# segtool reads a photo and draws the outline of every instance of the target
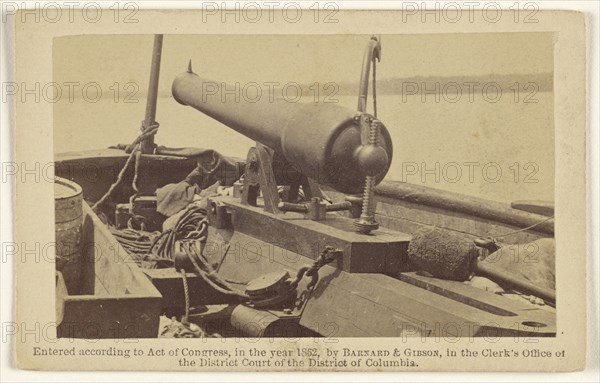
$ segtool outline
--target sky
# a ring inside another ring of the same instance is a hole
[[[358,81],[363,52],[369,37],[364,35],[282,35],[164,35],[160,88],[161,92],[169,91],[172,78],[186,69],[188,60],[192,59],[195,72],[207,79],[229,82],[283,82],[294,81],[299,83]],[[495,33],[487,34],[382,35],[382,60],[377,69],[378,78],[425,76],[479,76],[505,74],[528,74],[551,73],[553,66],[551,33]],[[71,81],[80,82],[95,81],[101,84],[133,82],[147,85],[153,39],[150,35],[87,35],[54,38],[54,71],[57,82]]]

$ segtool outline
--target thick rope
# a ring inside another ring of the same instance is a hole
[[[138,144],[139,144],[144,140],[149,137],[156,134],[160,125],[156,122],[155,122],[146,129],[145,130],[142,124],[142,133],[130,144],[129,144],[125,150],[128,153],[132,152]]]
[[[192,206],[185,211],[172,228],[163,232],[155,238],[150,248],[150,252],[160,257],[173,260],[174,258],[176,240],[187,239],[201,240],[205,235],[207,230],[208,224],[206,217],[207,214],[206,209],[198,206]]]
[[[130,154],[125,164],[119,173],[116,180],[105,194],[92,206],[92,210],[96,211],[98,207],[102,205],[112,194],[122,181],[125,173],[133,159],[135,159],[135,172],[132,184],[132,187],[137,195],[138,191],[137,184],[139,163],[141,152],[139,151],[142,141],[151,136],[156,134],[159,127],[159,123],[154,123],[149,128],[144,131],[127,147],[125,151]]]
[[[180,272],[182,276],[183,286],[184,290],[185,304],[185,313],[183,318],[182,321],[183,324],[187,324],[189,323],[188,319],[189,319],[190,306],[189,289],[186,273],[184,269],[181,269]]]
[[[209,272],[203,270],[196,261],[196,257],[184,247],[184,250],[188,256],[194,267],[198,275],[208,284],[214,289],[223,294],[228,295],[236,296],[244,299],[248,299],[248,297],[245,293],[234,290],[230,285],[219,277],[212,269],[208,264],[203,262],[203,266],[205,266]]]
[[[132,182],[132,189],[133,189],[135,193],[132,199],[136,197],[139,193],[139,190],[137,184],[139,171],[139,167],[141,155],[141,150],[136,150],[134,151],[135,155],[134,172],[134,176]]]
[[[92,210],[96,211],[98,207],[102,205],[112,194],[115,189],[119,186],[123,179],[124,175],[130,164],[133,159],[136,158],[136,154],[135,154],[138,149],[139,143],[135,149],[130,155],[127,160],[125,164],[119,173],[115,182],[111,186],[107,192],[92,206]]]

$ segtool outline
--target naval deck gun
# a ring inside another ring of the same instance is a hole
[[[477,290],[449,281],[436,280],[408,272],[408,251],[411,235],[379,226],[375,216],[374,187],[383,180],[391,165],[393,156],[392,138],[384,123],[377,118],[376,101],[371,114],[366,112],[369,77],[373,73],[373,93],[375,93],[375,66],[381,55],[380,38],[372,37],[367,46],[362,67],[357,111],[333,104],[312,104],[292,103],[278,99],[226,102],[219,95],[232,86],[203,78],[192,71],[191,65],[172,82],[172,94],[178,103],[192,107],[256,142],[248,151],[243,178],[234,184],[233,194],[210,197],[207,208],[210,225],[229,247],[235,240],[237,250],[248,246],[262,248],[257,242],[288,251],[277,259],[272,253],[248,260],[237,254],[235,264],[229,268],[230,275],[254,277],[245,287],[250,302],[236,306],[230,316],[232,324],[251,336],[286,335],[286,330],[274,330],[276,323],[294,324],[325,336],[399,336],[407,334],[426,336],[483,336],[489,330],[497,334],[521,334],[552,335],[555,331],[547,313],[529,311],[501,297],[486,297],[491,303],[483,303]],[[344,201],[333,203],[323,194],[322,185],[347,195]],[[308,285],[302,280],[305,275],[312,278]],[[224,264],[225,252],[219,260],[219,267]],[[249,330],[247,323],[261,323]],[[326,265],[326,269],[320,276],[318,269]],[[306,291],[297,298],[296,289]],[[289,272],[297,272],[296,279],[290,277]],[[303,266],[313,260],[313,267]],[[336,333],[331,335],[332,322]],[[290,289],[295,291],[290,301]]]
[[[282,243],[290,250],[306,255],[315,254],[315,244],[319,243],[339,249],[343,255],[340,266],[343,270],[354,272],[394,272],[399,270],[408,245],[409,235],[380,228],[375,219],[373,195],[373,187],[382,180],[390,167],[393,154],[392,140],[386,126],[374,116],[362,110],[355,111],[335,104],[315,103],[308,104],[292,103],[282,99],[268,100],[262,98],[255,102],[223,102],[218,89],[232,89],[228,85],[202,78],[193,72],[190,65],[187,71],[176,77],[172,86],[173,97],[180,103],[196,109],[255,141],[257,145],[249,150],[243,180],[235,186],[234,197],[219,197],[211,200],[210,219],[217,227],[223,228],[235,221],[235,229],[265,241]],[[319,185],[324,185],[349,195],[344,202],[327,204]],[[352,218],[335,213],[348,210]],[[281,187],[285,187],[285,193],[280,193]]]

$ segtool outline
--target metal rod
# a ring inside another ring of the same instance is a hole
[[[360,112],[366,112],[366,106],[368,93],[369,77],[371,67],[371,63],[376,59],[379,61],[381,57],[381,48],[380,39],[376,36],[372,36],[368,43],[364,53],[359,86],[359,96],[357,110]]]
[[[156,122],[156,112],[158,89],[159,78],[161,59],[163,36],[162,33],[154,36],[154,44],[153,49],[151,69],[148,90],[147,102],[146,105],[145,118],[143,122],[143,129],[146,130]],[[154,150],[154,134],[141,141],[141,149],[143,154],[151,154]]]
[[[524,293],[536,296],[549,303],[555,304],[556,300],[556,292],[550,289],[538,286],[523,278],[501,271],[491,265],[485,263],[485,261],[478,261],[475,266],[475,272],[479,275],[485,277],[501,284],[508,285],[516,290],[520,290]]]
[[[296,212],[301,213],[306,213],[308,212],[308,208],[306,205],[286,202],[280,202],[278,205],[278,209],[282,211]]]
[[[344,202],[337,203],[331,204],[326,206],[326,211],[330,212],[345,211],[349,210],[352,206],[351,202],[346,201]]]

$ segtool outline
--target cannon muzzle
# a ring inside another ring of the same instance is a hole
[[[252,94],[252,98],[232,93],[236,86],[203,79],[190,70],[176,77],[172,85],[172,94],[179,103],[190,106],[244,135],[272,149],[283,157],[298,171],[320,184],[329,186],[343,193],[352,194],[362,193],[365,183],[365,177],[376,168],[375,182],[379,183],[384,177],[390,166],[393,152],[391,138],[385,126],[380,125],[378,143],[385,153],[365,158],[372,150],[364,150],[368,137],[362,137],[360,122],[366,115],[332,103],[301,103],[272,97],[266,92]],[[372,169],[365,169],[365,164]]]

